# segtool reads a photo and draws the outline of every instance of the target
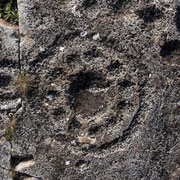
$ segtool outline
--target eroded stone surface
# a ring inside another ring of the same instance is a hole
[[[179,31],[178,20],[179,16],[178,1],[174,2],[166,0],[158,1],[130,1],[92,0],[36,1],[19,0],[20,36],[21,68],[34,78],[34,83],[30,93],[23,101],[19,111],[16,115],[16,129],[12,143],[11,166],[19,170],[17,177],[54,180],[55,179],[86,179],[90,180],[103,179],[153,179],[158,180],[179,178],[179,99]],[[18,169],[23,164],[27,164],[25,168]],[[27,166],[30,161],[34,163]]]
[[[18,32],[17,27],[6,24],[7,23],[1,24],[5,21],[0,20],[0,179],[5,180],[5,179],[10,180],[12,179],[12,175],[10,171],[11,167],[10,161],[11,159],[11,144],[5,138],[7,131],[7,124],[9,123],[10,119],[10,113],[15,113],[18,108],[18,102],[17,104],[18,98],[18,97],[14,91],[13,90],[12,85],[13,79],[16,73],[18,72],[19,68],[19,44]]]

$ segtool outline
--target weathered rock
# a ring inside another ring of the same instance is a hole
[[[0,55],[1,53],[0,60],[0,179],[4,180],[8,180],[12,179],[12,173],[10,172],[11,166],[10,162],[11,160],[11,144],[4,138],[7,134],[8,128],[8,124],[10,120],[10,113],[14,113],[18,108],[18,104],[17,102],[18,98],[13,89],[12,86],[13,79],[15,75],[19,70],[19,43],[18,30],[18,26],[12,25],[8,23],[1,19],[0,20]]]
[[[1,168],[0,169],[0,179],[3,180],[12,180],[12,176],[11,173],[8,172],[8,171]]]
[[[38,1],[18,0],[19,12],[19,19],[21,66],[22,71],[27,71],[34,79],[30,94],[23,100],[21,114],[17,116],[15,134],[12,142],[11,165],[18,173],[17,177],[44,179],[52,180],[57,179],[65,180],[86,179],[90,180],[103,179],[111,180],[128,179],[150,179],[155,180],[176,179],[180,178],[179,163],[180,154],[179,133],[180,128],[179,119],[179,105],[179,54],[180,50],[179,35],[179,6],[178,1],[174,2],[165,0],[157,1],[113,0],[90,0]]]
[[[1,139],[0,143],[1,147],[0,152],[0,162],[1,160],[0,165],[1,168],[10,169],[11,165],[10,167],[11,152],[11,148],[10,143],[5,140],[6,139]]]
[[[6,180],[4,179],[10,180],[12,179],[12,175],[10,171],[11,167],[10,161],[11,159],[11,147],[10,143],[5,140],[5,138],[1,138],[0,141],[0,180]]]

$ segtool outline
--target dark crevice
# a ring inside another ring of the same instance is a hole
[[[79,121],[74,117],[70,122],[68,126],[68,132],[69,132],[75,129],[80,129],[81,127],[81,125]]]
[[[25,173],[14,172],[12,176],[13,180],[24,180],[24,178],[31,178],[34,176],[31,176]]]
[[[117,105],[118,110],[119,109],[123,109],[124,106],[128,105],[126,101],[127,100],[121,100]]]
[[[142,18],[144,21],[144,22],[148,23],[152,23],[153,22],[157,19],[161,18],[163,16],[163,12],[154,5],[151,6],[138,11],[137,13],[141,19]]]
[[[44,180],[42,178],[30,175],[26,174],[27,173],[22,173],[14,171],[12,173],[12,179],[15,180],[24,180],[26,178],[34,178],[32,179],[36,178],[34,179]]]
[[[81,159],[79,160],[75,163],[76,168],[77,167],[79,167],[85,165],[89,165],[90,161],[85,160]]]
[[[64,73],[64,69],[61,67],[57,67],[50,69],[50,73],[46,75],[54,79],[58,78],[60,75]]]
[[[125,79],[123,80],[118,82],[118,91],[120,91],[124,90],[124,89],[132,86],[136,84],[135,83]]]
[[[180,49],[180,40],[172,40],[167,42],[161,47],[160,56],[165,57],[169,56],[175,51]]]
[[[15,168],[20,162],[29,161],[27,160],[32,160],[33,158],[33,156],[31,155],[24,156],[20,156],[16,155],[17,156],[11,156],[10,165],[11,163],[11,168]]]
[[[80,35],[80,31],[78,30],[73,31],[75,32],[70,32],[66,34],[65,34],[64,38],[67,42],[67,40],[71,40],[75,38]]]
[[[18,28],[18,68],[21,73],[21,49],[20,45],[21,41],[20,36],[20,28]],[[17,0],[15,1],[13,1],[15,7],[16,7],[18,13],[18,5]],[[19,27],[19,22],[18,25]],[[18,14],[18,16],[19,16],[19,15]]]
[[[115,61],[111,61],[109,65],[107,67],[108,71],[112,71],[118,68],[119,68],[120,64],[121,65],[119,61],[117,60]]]
[[[97,46],[94,46],[92,47],[88,50],[83,53],[85,57],[93,57],[93,58],[101,56],[103,54],[95,47]]]
[[[0,73],[0,88],[8,86],[12,78],[11,76],[6,74]]]
[[[96,125],[92,125],[88,130],[89,135],[95,134],[95,133],[99,131],[100,127],[101,126]]]
[[[93,71],[89,71],[85,72],[82,71],[68,78],[72,80],[71,81],[70,85],[67,91],[66,92],[67,96],[66,94],[68,104],[73,102],[73,99],[78,96],[80,91],[83,90],[85,90],[91,87],[96,87],[100,88],[107,87],[108,85],[108,83],[104,77],[98,72]]]
[[[123,5],[124,3],[128,1],[129,0],[106,0],[106,1],[109,6],[111,10],[112,8],[112,10],[115,14],[119,9],[120,11],[120,9]]]
[[[68,54],[66,57],[66,61],[69,65],[70,64],[73,62],[78,62],[80,59],[80,55],[77,53],[70,53],[72,54]]]
[[[180,6],[177,6],[176,11],[175,17],[174,20],[175,21],[177,30],[180,31]]]
[[[21,48],[20,44],[21,42],[19,28],[18,31],[18,39],[19,37],[18,42],[18,66],[20,73],[21,71]]]
[[[63,107],[60,106],[54,109],[52,114],[55,116],[58,116],[64,114],[66,112]]]
[[[97,0],[83,0],[82,7],[84,7],[86,9],[96,4],[97,2]]]
[[[106,126],[113,125],[111,124],[115,125],[117,122],[117,120],[115,116],[111,116],[110,118],[106,119],[106,123],[105,121]]]
[[[51,89],[47,90],[47,95],[58,96],[59,94],[60,93],[56,90],[54,89]]]
[[[5,59],[1,59],[0,62],[0,68],[5,67],[10,67],[14,68],[17,67],[17,62],[13,60]]]
[[[14,100],[17,99],[17,95],[16,94],[12,94],[12,92],[0,92],[0,101]]]

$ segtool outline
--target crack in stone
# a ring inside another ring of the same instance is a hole
[[[20,71],[21,73],[21,49],[20,42],[21,44],[20,31],[20,24],[18,21],[18,68]],[[19,10],[18,6],[18,2],[17,5],[17,7]],[[18,10],[18,12],[19,12],[19,11]]]

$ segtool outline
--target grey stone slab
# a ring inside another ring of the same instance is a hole
[[[4,20],[0,19],[0,55],[1,53],[0,60],[0,106],[6,104],[6,101],[13,100],[14,100],[15,96],[13,92],[12,85],[13,78],[15,77],[15,73],[17,73],[19,69],[19,42],[18,31],[18,27],[5,22]]]
[[[0,19],[0,51],[1,55],[0,60],[0,65],[1,71],[6,71],[7,73],[10,68],[11,70],[16,68],[18,64],[18,57],[19,49],[18,42],[19,44],[18,31],[17,26],[11,25],[10,24],[5,22],[4,20]],[[2,84],[1,85],[2,87]]]
[[[13,89],[12,84],[14,78],[16,73],[18,73],[19,69],[19,43],[18,30],[18,26],[12,25],[8,23],[1,19],[0,20],[0,179],[3,180],[10,180],[12,179],[12,175],[10,171],[11,167],[11,144],[5,138],[5,136],[7,132],[7,125],[9,121],[9,114],[15,108],[18,97]]]
[[[65,180],[74,179],[106,179],[173,179],[178,178],[178,165],[179,115],[179,63],[178,58],[180,49],[178,23],[179,11],[177,7],[179,3],[165,0],[148,2],[135,0],[129,1],[68,0],[60,1],[37,1],[18,0],[20,28],[20,48],[22,69],[35,79],[30,95],[25,99],[23,106],[23,114],[16,125],[16,130],[12,144],[12,157],[20,156],[20,163],[30,158],[36,163],[20,171],[33,177],[51,180],[58,179]]]
[[[12,178],[12,176],[9,170],[11,169],[10,161],[11,159],[11,147],[10,143],[5,140],[5,138],[1,138],[0,141],[0,179],[3,180],[11,180]]]
[[[11,168],[10,164],[11,154],[11,148],[10,143],[5,140],[6,139],[1,139],[0,143],[1,147],[0,152],[0,164],[1,168],[9,169]]]

